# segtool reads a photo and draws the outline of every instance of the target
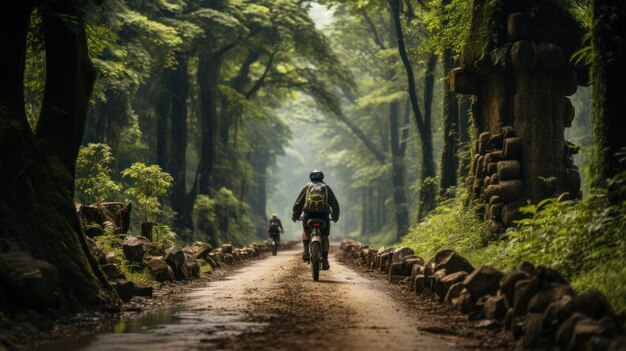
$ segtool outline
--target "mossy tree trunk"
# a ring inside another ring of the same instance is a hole
[[[399,54],[405,69],[407,75],[408,87],[408,92],[416,125],[421,141],[421,154],[422,158],[419,182],[420,186],[418,197],[419,206],[417,216],[418,222],[424,219],[427,214],[434,209],[436,202],[436,185],[434,181],[436,170],[435,170],[431,115],[432,99],[434,91],[434,78],[433,73],[436,63],[437,58],[433,54],[429,57],[426,68],[424,94],[424,113],[423,115],[419,105],[417,93],[417,89],[412,65],[407,51],[402,27],[401,12],[401,6],[402,2],[399,0],[390,0],[391,12],[395,30]]]
[[[448,189],[457,185],[457,173],[459,162],[458,152],[459,136],[459,106],[455,94],[450,91],[449,79],[445,79],[443,86],[443,148],[441,164],[440,192],[442,196]],[[444,71],[444,76],[447,77],[449,72],[454,66],[454,62],[450,50],[446,50],[442,58]]]
[[[622,0],[592,0],[593,28],[593,91],[592,95],[593,109],[594,166],[590,168],[593,173],[593,186],[604,187],[608,185],[607,180],[620,172],[624,169],[624,165],[620,165],[615,153],[626,146],[626,139],[623,135],[624,105],[626,97],[626,3]],[[609,193],[614,199],[613,189],[609,188]]]
[[[0,252],[14,250],[23,251],[38,259],[44,260],[57,267],[61,292],[60,307],[70,311],[118,303],[118,298],[100,270],[96,261],[90,253],[73,202],[75,163],[85,127],[86,113],[94,81],[95,75],[88,53],[83,13],[75,1],[58,1],[38,7],[42,18],[42,31],[46,53],[46,71],[44,96],[39,120],[33,133],[27,121],[24,104],[24,72],[26,41],[30,18],[35,6],[31,1],[3,2],[0,6],[0,27],[5,35],[3,45],[5,49],[0,66],[0,196]],[[27,309],[32,306],[13,306],[12,310]]]
[[[392,180],[394,205],[396,224],[396,237],[397,241],[401,241],[403,235],[407,233],[409,225],[409,216],[405,182],[405,165],[406,143],[401,138],[399,121],[400,115],[400,102],[395,101],[390,104],[389,121],[390,119],[390,140],[392,159],[391,157],[392,167]]]

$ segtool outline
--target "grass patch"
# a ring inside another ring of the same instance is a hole
[[[121,272],[125,275],[127,279],[136,282],[149,283],[154,281],[148,269],[137,264],[127,261],[123,253],[122,243],[127,234],[119,234],[107,233],[106,235],[95,237],[96,241],[102,246],[105,252],[113,252],[115,255],[122,263],[118,266]]]
[[[200,277],[204,277],[213,273],[213,269],[212,266],[205,261],[203,260],[196,259],[196,261],[200,268]]]
[[[626,279],[626,226],[626,203],[611,204],[604,193],[597,191],[582,201],[558,202],[553,199],[545,200],[539,204],[527,206],[524,210],[529,218],[520,221],[516,229],[495,237],[489,233],[477,215],[475,206],[470,203],[465,192],[459,191],[457,197],[442,203],[425,221],[411,228],[401,244],[413,248],[417,254],[427,260],[443,249],[453,249],[470,260],[474,266],[489,265],[505,271],[523,261],[545,265],[556,269],[572,282],[572,286],[578,291],[598,290],[604,293],[618,313],[626,312],[626,289],[623,283]]]

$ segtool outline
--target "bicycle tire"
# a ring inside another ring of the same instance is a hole
[[[312,242],[310,248],[311,262],[312,272],[312,276],[314,281],[318,281],[319,279],[320,263],[320,243],[318,242]]]

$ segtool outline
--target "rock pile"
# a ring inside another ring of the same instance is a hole
[[[496,325],[502,325],[511,332],[521,348],[530,349],[591,350],[625,350],[626,338],[623,322],[614,312],[603,294],[595,292],[577,294],[557,271],[543,266],[537,266],[524,262],[505,273],[489,266],[473,267],[468,260],[452,250],[443,250],[426,263],[409,248],[377,249],[352,240],[344,240],[340,247],[346,260],[386,273],[390,282],[403,282],[418,294],[434,294],[441,302],[452,306],[473,319],[485,319]]]
[[[135,269],[140,270],[146,268],[154,280],[161,283],[192,278],[199,278],[201,265],[209,265],[214,268],[237,263],[247,259],[257,257],[269,250],[268,244],[252,244],[243,248],[235,248],[230,244],[225,244],[215,250],[209,243],[196,242],[189,246],[182,248],[176,247],[166,248],[161,244],[153,242],[142,236],[129,236],[122,241],[122,251],[125,259]],[[152,285],[135,283],[127,279],[120,269],[121,258],[115,256],[114,252],[105,253],[101,245],[91,238],[87,238],[93,255],[99,263],[102,271],[110,282],[115,288],[120,298],[125,302],[129,301],[133,296],[152,296],[153,289]]]

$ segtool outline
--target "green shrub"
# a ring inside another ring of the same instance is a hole
[[[167,173],[162,171],[158,165],[152,165],[148,166],[140,162],[133,164],[122,172],[123,177],[128,177],[133,180],[133,184],[127,188],[125,193],[134,198],[141,218],[141,222],[155,222],[157,218],[161,213],[161,205],[159,198],[167,193],[172,184],[173,178]]]
[[[249,205],[244,202],[239,201],[232,191],[223,187],[213,193],[210,197],[205,195],[199,195],[194,203],[193,214],[194,225],[196,229],[196,233],[194,233],[194,239],[208,242],[214,245],[231,242],[238,245],[244,245],[255,240],[255,227],[251,218]]]
[[[173,233],[172,228],[167,225],[158,223],[153,227],[153,234],[152,241],[158,243],[163,244],[167,248],[175,246],[181,247],[186,246],[174,231]]]
[[[104,201],[108,199],[117,192],[120,191],[120,187],[111,179],[111,165],[114,160],[109,146],[105,144],[95,144],[91,143],[84,147],[80,147],[79,153],[76,163],[76,181],[75,179],[76,192],[79,202],[85,204]]]

